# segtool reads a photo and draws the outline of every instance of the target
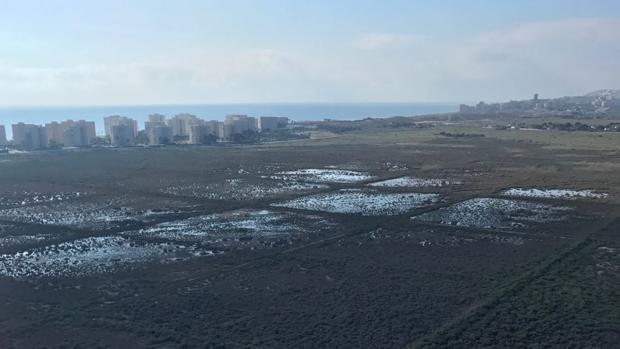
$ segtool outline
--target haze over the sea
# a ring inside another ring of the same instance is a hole
[[[191,105],[118,106],[72,107],[22,107],[0,108],[0,125],[6,125],[7,133],[11,137],[11,124],[19,122],[41,124],[52,121],[62,121],[67,119],[95,121],[98,133],[103,133],[103,118],[110,115],[120,115],[137,119],[141,128],[150,113],[159,113],[171,117],[179,113],[189,113],[208,120],[223,120],[226,114],[246,114],[250,116],[285,116],[295,121],[322,120],[326,118],[344,120],[360,119],[370,117],[412,116],[457,111],[458,105],[446,103],[302,103],[285,103],[281,104],[215,104]]]
[[[186,0],[182,1],[142,0],[71,1],[67,0],[2,1],[0,23],[0,106],[133,105],[214,103],[281,103],[302,102],[323,103],[358,102],[464,102],[522,100],[538,92],[542,98],[549,96],[574,96],[602,88],[617,88],[620,76],[620,0],[532,0],[510,1],[469,0],[435,1],[391,0],[386,2],[373,0],[305,1],[262,0],[244,1]]]

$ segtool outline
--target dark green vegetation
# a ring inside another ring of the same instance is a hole
[[[229,181],[238,180],[249,185],[264,183],[264,177],[281,171],[332,166],[370,172],[377,180],[409,176],[458,180],[463,184],[431,188],[381,188],[387,192],[413,191],[442,194],[438,207],[477,197],[494,197],[502,189],[513,187],[592,189],[609,193],[608,199],[564,201],[542,200],[537,201],[575,208],[567,220],[540,224],[526,230],[479,229],[411,221],[410,216],[437,208],[423,207],[399,216],[368,217],[311,212],[327,222],[312,234],[282,239],[265,249],[226,248],[221,254],[166,263],[147,263],[114,272],[75,277],[47,277],[18,280],[0,275],[0,348],[48,347],[280,347],[284,348],[437,347],[617,347],[620,340],[620,199],[620,136],[612,133],[497,130],[483,120],[417,124],[406,118],[382,122],[369,120],[355,124],[330,126],[339,136],[316,133],[321,138],[253,146],[98,150],[0,155],[0,196],[9,198],[4,207],[15,205],[24,191],[44,193],[90,192],[89,196],[68,199],[69,203],[113,202],[106,208],[127,207],[133,210],[160,210],[167,213],[148,220],[124,221],[117,224],[50,227],[44,223],[0,220],[0,236],[48,234],[51,239],[27,241],[0,247],[0,254],[12,254],[38,246],[95,236],[112,236],[190,217],[241,209],[275,209],[269,204],[309,193],[280,193],[251,197],[239,195]],[[216,196],[200,197],[189,192],[165,190],[185,186],[206,188]],[[363,187],[368,181],[355,184],[329,184],[330,188],[313,188],[312,193]],[[486,137],[445,137],[440,134],[482,134]]]

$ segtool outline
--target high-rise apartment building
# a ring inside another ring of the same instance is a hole
[[[149,145],[157,145],[168,144],[172,142],[172,127],[167,126],[166,120],[166,116],[161,114],[150,114],[146,123],[145,121],[145,130]]]
[[[166,123],[166,117],[165,115],[154,113],[156,114],[150,114],[148,118],[149,121],[148,122],[155,124],[155,123],[164,124]]]
[[[42,149],[46,147],[46,137],[45,128],[42,126],[30,124],[19,123],[12,125],[13,137],[14,145],[23,149],[28,150],[33,150]]]
[[[134,146],[136,142],[136,137],[134,132],[134,128],[132,124],[119,124],[111,127],[110,134],[110,141],[112,145],[120,147]]]
[[[84,147],[93,144],[96,137],[95,123],[93,122],[82,120],[76,121],[68,120],[63,122],[52,122],[45,125],[46,137],[46,146],[51,147],[57,146],[76,147]]]
[[[218,125],[217,121],[211,121],[202,125],[195,125],[190,128],[189,143],[192,144],[204,144],[209,143],[218,139]]]
[[[278,117],[262,116],[257,119],[257,126],[260,131],[267,131],[274,130],[286,127],[289,121],[287,117]]]
[[[64,142],[64,127],[58,122],[54,122],[56,121],[45,124],[46,138],[46,146],[51,147],[62,146]]]
[[[127,117],[115,115],[113,116],[109,116],[104,118],[104,124],[105,134],[111,141],[112,137],[112,130],[114,126],[118,126],[122,125],[130,128],[132,132],[134,139],[138,134],[138,128],[137,121],[133,119]]]
[[[168,144],[172,142],[172,128],[164,124],[162,127],[159,123],[155,123],[155,125],[151,125],[147,125],[146,130],[146,134],[148,139],[149,145],[161,145]],[[146,122],[148,124],[151,122]]]
[[[201,125],[205,122],[192,114],[182,113],[184,114],[179,114],[168,120],[168,124],[172,129],[173,137],[189,137],[191,127],[194,126]]]
[[[7,140],[5,127],[4,125],[0,125],[0,146],[3,146],[8,144],[8,140]]]
[[[257,131],[256,119],[253,117],[249,117],[246,115],[227,115],[225,119],[224,124],[230,126],[230,134],[239,134],[243,133],[247,131]]]

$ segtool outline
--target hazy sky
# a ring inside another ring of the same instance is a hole
[[[499,1],[359,0],[283,0],[107,1],[0,0],[0,106],[27,105],[90,105],[243,102],[401,102],[432,101],[464,102],[526,98],[538,91],[543,97],[580,94],[598,88],[620,88],[620,0]]]

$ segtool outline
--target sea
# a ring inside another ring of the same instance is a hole
[[[455,112],[458,108],[457,104],[445,103],[290,103],[286,104],[216,104],[113,106],[69,107],[0,107],[0,125],[5,125],[8,139],[12,137],[10,125],[20,122],[35,124],[43,124],[53,121],[63,121],[69,119],[95,121],[98,134],[103,134],[103,118],[112,115],[128,116],[137,120],[141,129],[149,114],[158,113],[171,117],[180,113],[190,113],[207,120],[223,120],[227,114],[244,114],[250,116],[280,116],[287,117],[294,121],[307,121],[328,119],[341,120],[355,120],[369,117],[378,118],[397,116],[415,116],[439,113]]]

